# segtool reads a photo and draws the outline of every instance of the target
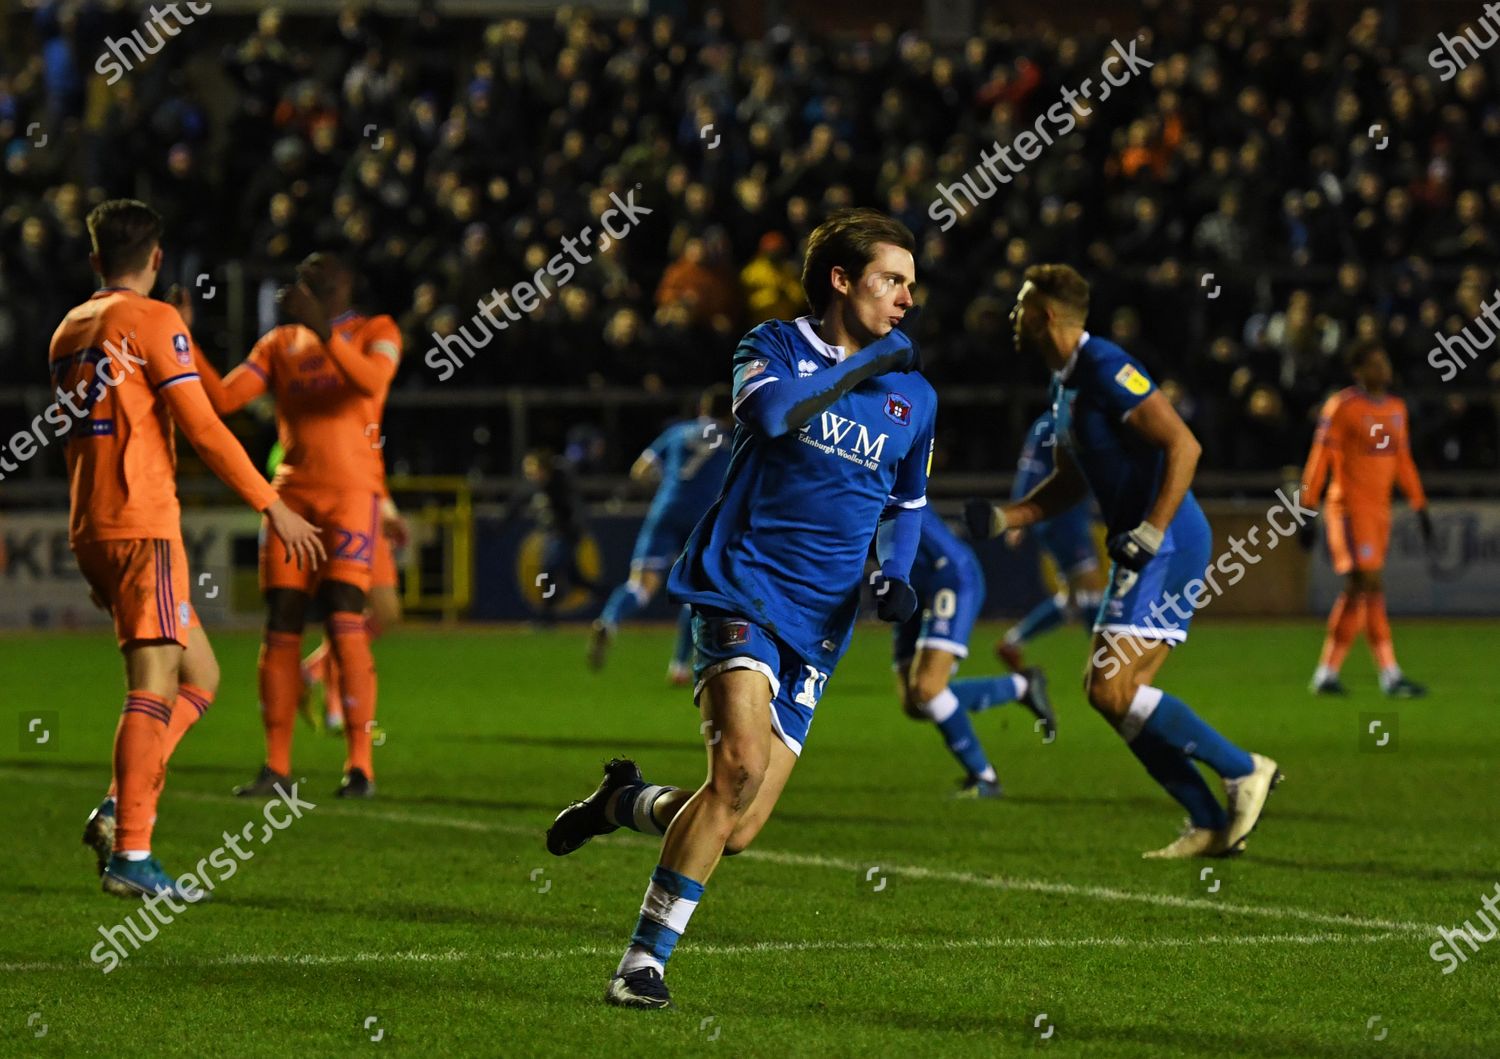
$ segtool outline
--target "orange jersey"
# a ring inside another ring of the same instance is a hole
[[[221,381],[200,355],[198,362],[216,409],[226,415],[269,389],[274,394],[283,459],[275,475],[276,486],[384,493],[381,423],[385,400],[401,354],[400,330],[390,316],[366,317],[350,311],[330,322],[332,334],[326,345],[311,329],[295,324],[276,327],[258,341],[245,361]]]
[[[1426,497],[1410,452],[1408,412],[1404,401],[1391,395],[1375,398],[1356,387],[1349,387],[1329,398],[1322,409],[1312,448],[1302,478],[1302,503],[1315,507],[1324,498],[1330,507],[1388,509],[1393,485],[1398,483],[1412,509],[1426,507]]]
[[[201,387],[184,321],[174,307],[123,288],[104,288],[69,312],[52,337],[49,359],[58,405],[72,414],[67,446],[71,506],[70,541],[179,537],[180,513],[176,490],[176,457],[173,421],[180,425],[208,466],[258,511],[278,498],[213,410]]]

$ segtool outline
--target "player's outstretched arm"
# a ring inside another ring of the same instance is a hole
[[[1125,417],[1125,423],[1148,443],[1164,451],[1165,459],[1162,481],[1155,500],[1144,521],[1165,533],[1191,485],[1201,451],[1201,445],[1167,399],[1159,390],[1155,390]]]
[[[743,387],[735,415],[751,429],[771,438],[779,437],[800,428],[864,380],[888,372],[913,370],[919,363],[918,351],[909,336],[897,329],[836,365],[816,372],[804,378],[772,377],[763,383],[757,380]]]
[[[995,505],[984,499],[971,499],[966,504],[965,517],[972,539],[985,540],[1011,530],[1023,529],[1054,517],[1083,501],[1088,495],[1088,483],[1065,449],[1060,445],[1055,448],[1054,467],[1051,473],[1020,498],[1003,505]]]
[[[194,313],[190,294],[180,285],[174,284],[169,289],[164,300],[175,308],[181,318],[199,380],[215,412],[221,417],[229,415],[243,407],[266,390],[265,373],[258,369],[249,371],[244,363],[232,372],[226,381],[191,335]]]
[[[186,379],[180,383],[163,387],[161,391],[165,397],[173,420],[180,426],[195,450],[214,473],[241,496],[253,509],[266,515],[272,529],[283,541],[300,566],[305,561],[314,569],[326,556],[317,528],[289,509],[266,480],[260,475],[240,444],[215,412],[197,379]]]

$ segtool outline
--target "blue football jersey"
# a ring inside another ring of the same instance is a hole
[[[940,515],[929,507],[922,511],[922,529],[917,555],[912,568],[910,582],[920,601],[928,601],[937,590],[956,581],[968,587],[982,591],[985,585],[981,566],[971,547],[955,535]]]
[[[661,472],[661,479],[647,517],[648,521],[665,524],[695,524],[717,496],[724,479],[730,458],[731,441],[710,418],[699,418],[676,424],[663,431],[646,450],[654,457]]]
[[[1157,388],[1140,364],[1118,345],[1084,332],[1081,343],[1063,369],[1054,376],[1052,387],[1053,413],[1059,442],[1065,445],[1097,500],[1110,537],[1136,528],[1148,513],[1160,489],[1166,454],[1141,437],[1122,420]],[[1185,496],[1178,514],[1199,509],[1191,490]]]
[[[774,439],[741,423],[735,430],[731,460],[720,496],[698,524],[669,576],[669,593],[672,600],[726,610],[764,626],[811,665],[830,672],[849,643],[857,611],[865,560],[883,510],[892,503],[913,509],[925,505],[937,401],[931,385],[917,372],[888,372],[867,378],[801,427]],[[810,375],[841,362],[844,352],[821,341],[808,316],[795,321],[772,320],[759,325],[742,338],[733,359],[733,399],[737,414],[761,387]]]

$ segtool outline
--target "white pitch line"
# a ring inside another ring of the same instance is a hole
[[[978,950],[1064,950],[1094,948],[1143,949],[1278,945],[1377,944],[1404,938],[1400,932],[1360,935],[1326,933],[1307,934],[1207,935],[1191,938],[1132,938],[1121,936],[1070,938],[1043,937],[948,939],[917,941],[898,939],[857,941],[843,940],[767,942],[722,945],[685,943],[681,952],[694,956],[719,957],[776,953],[892,950],[912,952]],[[590,945],[554,950],[470,950],[448,949],[432,951],[358,952],[342,954],[231,954],[208,960],[167,959],[144,961],[153,970],[175,967],[206,968],[236,966],[334,966],[353,963],[450,963],[486,960],[509,962],[612,956],[619,952],[619,946]],[[0,963],[0,973],[93,969],[92,961]]]
[[[1102,901],[1144,904],[1158,907],[1300,921],[1319,925],[1401,933],[1418,936],[1438,936],[1439,926],[1409,921],[1319,912],[1290,906],[1265,906],[1035,879],[983,875],[972,872],[903,865],[882,866],[878,869],[887,875],[1009,891],[1084,898]],[[540,837],[537,827],[361,806],[326,805],[318,802],[319,813],[480,832]],[[735,858],[796,867],[816,867],[863,875],[871,864],[793,851],[750,849]],[[34,782],[70,787],[86,786],[79,782],[0,768],[0,774],[16,774]],[[167,791],[169,795],[180,799],[219,803],[227,800],[222,796],[193,791]],[[610,843],[656,847],[656,841],[628,834],[610,838]]]

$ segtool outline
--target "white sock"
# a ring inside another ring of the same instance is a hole
[[[1380,671],[1379,677],[1379,681],[1382,687],[1388,687],[1398,681],[1402,678],[1402,671],[1398,665],[1393,665]]]
[[[1016,673],[1011,675],[1014,683],[1016,699],[1024,698],[1029,688],[1029,679],[1024,674]]]
[[[992,783],[997,782],[998,778],[995,770],[991,764],[980,774],[979,778],[984,781]]]
[[[1321,684],[1338,678],[1338,672],[1330,667],[1320,664],[1316,668],[1313,680],[1317,684]]]
[[[135,862],[148,860],[150,856],[150,850],[124,850],[119,853],[125,860]]]
[[[647,967],[655,968],[659,974],[664,974],[664,964],[650,950],[643,946],[633,944],[628,947],[619,964],[615,973],[616,977],[622,976],[636,970]]]

